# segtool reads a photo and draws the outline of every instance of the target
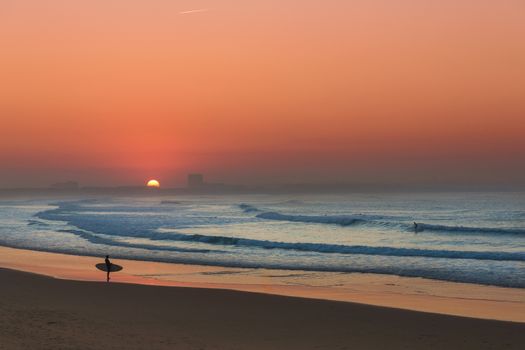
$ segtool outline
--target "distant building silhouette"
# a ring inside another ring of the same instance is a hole
[[[52,189],[69,190],[74,190],[79,189],[79,185],[77,182],[73,181],[67,181],[65,182],[61,182],[53,184],[49,187]]]
[[[187,178],[187,184],[189,188],[196,188],[203,187],[204,185],[204,179],[202,174],[199,174],[195,173],[193,174],[189,174]]]

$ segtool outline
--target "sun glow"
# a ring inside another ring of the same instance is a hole
[[[160,183],[156,180],[152,179],[147,182],[147,187],[158,188],[160,187]]]

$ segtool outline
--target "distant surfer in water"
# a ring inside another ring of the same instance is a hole
[[[110,278],[110,273],[112,264],[110,260],[109,259],[109,255],[106,255],[105,262],[107,270],[107,282],[109,282]]]
[[[418,225],[415,221],[414,223],[414,232],[417,233],[418,231]]]

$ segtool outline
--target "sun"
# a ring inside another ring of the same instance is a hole
[[[154,188],[160,188],[160,184],[159,181],[155,180],[156,179],[152,179],[147,182],[147,187]]]

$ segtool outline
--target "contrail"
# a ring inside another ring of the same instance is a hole
[[[208,8],[204,8],[202,9],[196,9],[184,11],[179,12],[179,14],[189,14],[193,13],[206,12],[211,10]]]

